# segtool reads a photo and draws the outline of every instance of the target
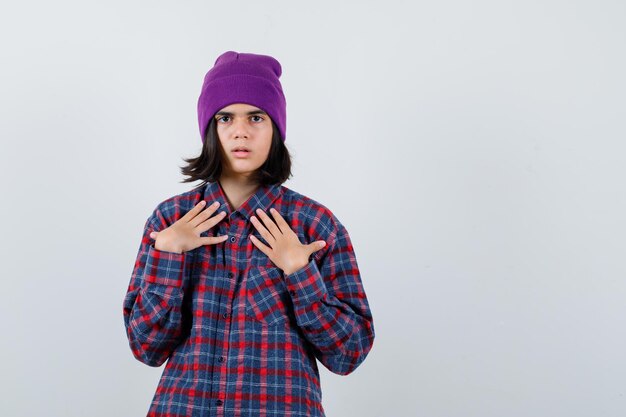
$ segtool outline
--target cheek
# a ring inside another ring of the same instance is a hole
[[[259,152],[258,152],[256,156],[257,156],[256,163],[259,167],[263,165],[267,159],[268,155],[267,153]]]
[[[223,132],[219,129],[216,130],[217,136],[217,141],[218,148],[219,148],[223,149],[224,145],[224,139],[223,139],[225,136]]]
[[[270,149],[270,146],[266,146],[260,153],[261,155],[261,159],[264,161],[268,158]]]

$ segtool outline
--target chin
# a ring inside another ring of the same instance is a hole
[[[248,166],[244,168],[242,166],[240,170],[237,166],[236,167],[237,163],[235,166],[230,168],[229,171],[230,174],[239,175],[249,175],[251,174],[260,168],[260,166],[261,165],[252,167]]]

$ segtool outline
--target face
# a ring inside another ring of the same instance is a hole
[[[272,140],[273,129],[270,117],[262,109],[243,103],[236,103],[225,107],[218,111],[215,116],[223,164],[223,175],[230,176],[240,176],[247,177],[264,164],[269,154]],[[243,152],[234,152],[240,148],[247,150]]]

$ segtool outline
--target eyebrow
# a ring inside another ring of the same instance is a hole
[[[259,109],[260,110],[255,110],[247,112],[246,114],[249,115],[253,115],[258,114],[267,115],[267,113]],[[217,116],[225,115],[228,116],[232,116],[235,114],[232,112],[220,111],[215,114]]]

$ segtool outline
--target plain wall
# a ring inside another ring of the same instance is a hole
[[[224,50],[271,54],[281,61],[287,105],[287,145],[294,157],[294,177],[284,185],[327,205],[349,230],[374,318],[376,338],[368,358],[351,376],[333,375],[320,364],[324,407],[329,417],[429,417],[626,416],[625,198],[625,5],[617,1],[453,1],[181,2],[113,1],[12,2],[0,15],[0,97],[2,257],[1,343],[2,416],[145,416],[163,368],[148,367],[133,358],[123,327],[122,305],[146,219],[160,201],[198,185],[181,183],[182,158],[196,156],[201,148],[195,107],[204,75]]]

